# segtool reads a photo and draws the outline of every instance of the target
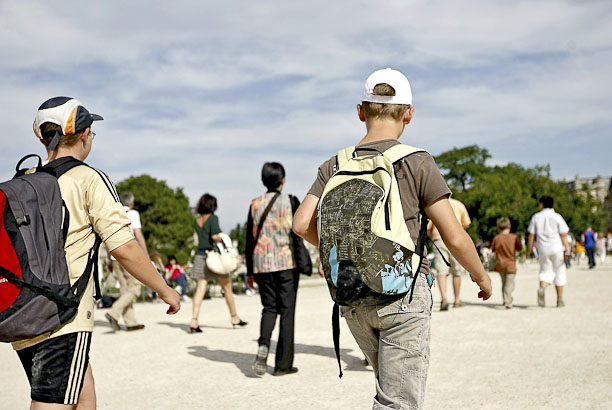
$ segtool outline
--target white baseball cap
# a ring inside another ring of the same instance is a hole
[[[365,82],[362,97],[362,101],[387,104],[391,104],[412,105],[412,95],[410,83],[406,77],[400,72],[391,68],[387,68],[376,71],[369,76]],[[394,88],[396,94],[393,96],[388,96],[374,95],[373,92],[375,86],[384,83]]]
[[[102,116],[95,114],[91,114],[78,100],[68,97],[54,97],[44,102],[38,109],[33,126],[34,132],[39,139],[44,140],[40,126],[47,122],[53,123],[60,126],[64,135],[71,135],[82,131],[91,126],[94,121],[103,120]],[[60,135],[58,131],[49,145],[49,149],[55,149],[60,139]]]

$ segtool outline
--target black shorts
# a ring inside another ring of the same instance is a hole
[[[31,400],[47,403],[68,404],[76,404],[83,386],[84,377],[89,363],[89,352],[91,340],[91,332],[78,332],[49,339],[30,347],[17,351],[31,386]]]

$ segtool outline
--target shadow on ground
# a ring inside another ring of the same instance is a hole
[[[494,304],[485,302],[481,303],[465,302],[466,301],[462,302],[467,306],[474,306],[485,307],[490,309],[499,310],[506,310],[504,306],[500,304]],[[513,304],[512,310],[513,309],[530,309],[538,306],[534,305],[521,305]],[[457,308],[452,308],[455,309]]]
[[[103,334],[109,334],[116,333],[116,332],[111,326],[108,321],[96,320],[94,320],[94,326],[97,327],[107,328],[109,330]]]
[[[194,356],[217,362],[228,363],[233,363],[246,377],[253,378],[258,377],[254,375],[251,367],[255,354],[255,348],[252,354],[225,350],[219,350],[211,349],[205,346],[191,346],[187,352]],[[346,349],[341,349],[341,359],[345,365],[343,371],[367,371],[372,370],[366,367],[365,359],[348,354],[352,350]],[[313,354],[336,359],[334,349],[327,347],[313,345],[295,344],[295,354]],[[275,344],[273,343],[268,361],[273,363],[275,350]],[[274,369],[272,366],[268,366],[267,373],[272,373]]]
[[[158,322],[158,324],[185,331],[186,333],[190,333],[190,325],[187,323],[182,323],[162,322]],[[204,325],[200,324],[200,328],[205,329],[207,328],[210,329],[236,330],[237,331],[244,327],[232,327],[231,324],[227,326],[218,326]]]

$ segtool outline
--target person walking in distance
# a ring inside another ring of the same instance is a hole
[[[116,331],[121,330],[119,321],[122,317],[127,330],[131,331],[143,329],[145,325],[137,322],[135,315],[133,305],[141,293],[141,284],[113,257],[112,262],[113,271],[120,285],[120,297],[113,304],[110,310],[105,315],[111,326]],[[120,200],[131,223],[131,229],[138,244],[142,249],[147,256],[148,254],[146,241],[142,232],[142,226],[139,212],[134,209],[134,195],[130,192],[125,192],[120,195]]]
[[[497,220],[497,227],[500,233],[495,236],[492,243],[491,250],[495,253],[496,259],[494,270],[499,273],[502,281],[502,286],[503,306],[507,309],[511,309],[513,300],[512,294],[515,287],[515,279],[517,270],[516,263],[516,252],[522,251],[522,245],[520,240],[517,235],[510,233],[511,224],[508,218],[504,217]]]
[[[386,229],[385,211],[378,213],[380,223],[375,224],[371,218],[378,202],[372,199],[381,193],[371,182],[363,201],[354,203],[354,195],[343,195],[346,185],[335,185],[338,194],[325,201],[331,191],[325,187],[342,166],[347,167],[346,174],[338,175],[350,182],[352,187],[364,187],[368,173],[358,175],[363,179],[353,178],[347,164],[360,166],[361,161],[350,161],[367,155],[367,163],[386,164],[379,175],[391,177],[394,201],[388,222],[402,232],[403,241],[414,248],[416,243],[424,243],[426,226],[424,213],[434,222],[449,250],[468,271],[480,288],[478,296],[486,300],[492,295],[491,282],[480,261],[472,240],[459,223],[448,199],[451,194],[432,156],[423,150],[404,146],[397,141],[413,118],[412,93],[408,79],[398,71],[384,68],[368,76],[357,112],[359,120],[365,122],[366,134],[355,146],[340,151],[319,167],[317,178],[294,216],[293,231],[320,249],[326,280],[337,301],[345,296],[352,304],[340,305],[340,311],[359,346],[374,370],[376,386],[373,409],[423,409],[429,359],[430,326],[432,305],[431,282],[424,246],[420,246],[419,265],[413,267],[403,251],[399,252],[392,241],[386,241],[376,234],[376,240],[386,248],[384,253],[363,246],[372,239],[371,228],[383,235]],[[412,291],[400,293],[376,293],[364,284],[365,276],[374,277],[373,286],[382,275],[366,266],[380,266],[387,261],[394,264],[384,271],[385,280],[400,279],[392,283],[400,287],[411,276]],[[362,258],[358,262],[364,271],[356,272],[355,258],[366,251],[369,259],[364,263]],[[319,205],[326,205],[325,222],[317,219]],[[347,243],[359,245],[357,250],[343,245]],[[338,224],[339,217],[346,223]],[[353,216],[357,223],[349,222]]]
[[[272,332],[278,315],[280,318],[278,343],[276,347],[274,375],[278,376],[296,373],[298,369],[293,367],[294,353],[294,324],[296,296],[299,280],[299,272],[295,271],[296,266],[292,246],[291,231],[293,215],[300,204],[296,197],[282,193],[285,182],[285,168],[278,162],[266,162],[262,169],[262,181],[267,190],[265,194],[252,200],[248,213],[246,247],[245,253],[247,265],[247,273],[255,277],[263,306],[258,344],[258,351],[252,365],[255,375],[260,377],[265,374],[267,366],[266,362],[270,346]]]
[[[180,310],[180,299],[174,290],[168,286],[155,269],[146,254],[136,241],[130,228],[130,221],[109,178],[101,171],[82,163],[62,174],[58,179],[59,188],[69,216],[69,222],[64,249],[71,283],[76,283],[85,270],[90,252],[99,237],[113,256],[137,279],[158,293],[163,300],[170,305],[167,314],[174,314]],[[76,316],[64,325],[34,338],[14,342],[13,346],[19,356],[31,387],[31,409],[70,409],[75,408],[89,410],[96,408],[96,395],[93,375],[89,354],[94,322],[94,275],[93,270],[87,287],[81,299]],[[95,134],[91,129],[93,122],[103,118],[89,112],[78,100],[67,97],[56,97],[48,100],[39,107],[34,124],[35,134],[45,147],[48,155],[46,163],[52,164],[56,161],[74,159],[84,162],[93,148]]]
[[[566,275],[566,266],[564,260],[564,252],[569,255],[570,249],[567,237],[569,228],[563,217],[553,209],[554,199],[550,196],[542,196],[539,201],[539,207],[540,211],[532,216],[528,229],[529,234],[528,241],[528,248],[532,256],[534,239],[538,244],[538,260],[540,267],[539,276],[540,284],[537,293],[537,302],[540,307],[545,307],[545,290],[549,285],[554,284],[557,292],[557,307],[564,307],[563,290],[567,282]]]
[[[437,281],[441,297],[440,311],[447,311],[449,306],[447,299],[447,284],[446,279],[448,274],[452,275],[452,280],[454,296],[454,302],[453,307],[463,307],[464,305],[460,298],[462,274],[466,271],[448,249],[443,240],[437,228],[432,221],[428,227],[428,233],[433,241],[438,251],[434,253],[434,263]],[[464,229],[468,229],[471,223],[471,219],[465,206],[462,202],[453,198],[449,198],[449,202],[458,221]],[[447,265],[444,259],[449,262],[450,266]]]
[[[591,225],[589,224],[585,230],[582,235],[582,239],[588,258],[589,269],[595,268],[596,264],[595,252],[597,240],[598,239],[597,232],[593,230]]]

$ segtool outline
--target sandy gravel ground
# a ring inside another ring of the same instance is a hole
[[[105,311],[97,310],[91,357],[96,384],[99,409],[369,409],[374,391],[373,373],[363,364],[363,357],[343,322],[341,340],[344,377],[339,381],[333,350],[330,321],[332,304],[321,278],[302,280],[298,297],[295,365],[300,369],[296,375],[257,378],[252,375],[251,366],[259,330],[260,301],[258,297],[237,296],[239,314],[250,323],[245,329],[232,329],[223,298],[204,301],[201,317],[203,334],[187,334],[192,304],[187,301],[178,315],[165,316],[163,304],[137,304],[137,315],[147,328],[136,332],[113,332],[102,316]],[[612,264],[609,258],[605,265],[589,271],[584,265],[570,268],[565,297],[567,308],[554,308],[554,289],[548,288],[546,309],[536,306],[537,268],[534,262],[519,267],[514,310],[502,310],[499,275],[491,273],[496,295],[485,304],[476,299],[476,287],[466,277],[462,290],[465,307],[439,313],[439,293],[435,287],[430,368],[426,400],[426,409],[612,409]],[[26,409],[29,404],[29,387],[24,373],[10,345],[4,344],[0,346],[0,383],[2,390],[0,409]]]

